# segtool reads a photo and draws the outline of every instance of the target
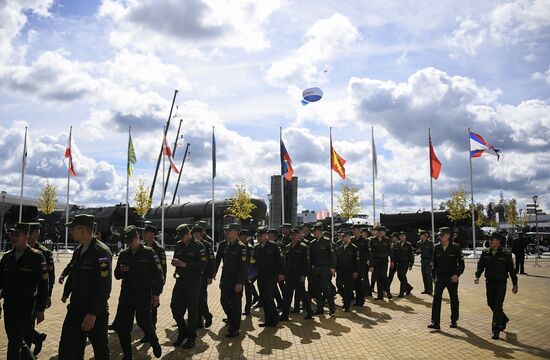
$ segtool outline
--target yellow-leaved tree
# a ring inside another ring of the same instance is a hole
[[[233,195],[229,200],[229,207],[226,211],[226,215],[232,216],[237,219],[244,220],[248,219],[252,217],[252,211],[257,208],[252,202],[250,196],[247,191],[245,182],[243,181],[235,186],[235,191]]]
[[[355,217],[360,212],[361,208],[361,202],[359,194],[359,189],[354,187],[350,185],[349,181],[342,186],[342,191],[337,199],[337,210],[340,216],[341,217],[349,219]]]
[[[143,179],[140,179],[139,183],[134,191],[134,204],[135,210],[139,216],[143,219],[150,209],[152,204],[151,198],[149,196],[150,188],[144,185]]]

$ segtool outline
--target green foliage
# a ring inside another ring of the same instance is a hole
[[[467,205],[467,200],[468,194],[465,190],[463,184],[459,188],[455,188],[451,189],[451,199],[446,203],[448,213],[448,217],[452,222],[456,224],[461,221],[468,218],[470,215],[470,211]]]
[[[134,191],[134,205],[135,209],[139,216],[144,217],[150,209],[152,204],[152,200],[149,196],[150,188],[144,185],[143,179],[141,179],[138,185]]]
[[[235,218],[239,219],[244,220],[248,219],[252,217],[252,211],[257,207],[252,203],[251,198],[246,189],[246,185],[243,180],[243,183],[235,185],[235,191],[233,195],[229,200],[230,205],[226,212],[226,214]]]
[[[41,190],[40,194],[38,198],[37,205],[38,211],[45,215],[48,215],[54,212],[56,205],[56,190],[54,185],[49,183],[47,180],[46,183]]]
[[[359,189],[351,186],[349,182],[348,182],[342,186],[342,190],[341,194],[337,197],[337,210],[340,216],[344,218],[352,218],[356,216],[360,212],[361,208],[361,202],[359,194]]]

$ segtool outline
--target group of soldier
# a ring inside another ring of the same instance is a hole
[[[451,328],[456,328],[459,317],[458,282],[464,270],[464,257],[459,245],[452,241],[450,228],[441,228],[438,234],[439,242],[436,246],[426,231],[420,231],[416,252],[404,233],[393,233],[389,239],[384,225],[370,230],[359,225],[339,232],[334,242],[329,238],[323,222],[295,227],[285,223],[279,231],[261,226],[252,234],[235,224],[225,225],[224,239],[216,246],[206,234],[204,222],[193,226],[182,224],[175,229],[178,239],[171,262],[175,282],[169,307],[179,330],[173,345],[189,349],[194,347],[198,328],[209,327],[214,319],[208,308],[208,286],[219,276],[220,296],[229,338],[240,336],[241,317],[250,315],[252,306],[263,308],[263,319],[259,327],[273,327],[289,319],[289,314],[304,311],[304,320],[310,320],[315,315],[323,315],[326,304],[331,317],[336,313],[335,297],[338,293],[342,298],[342,311],[349,312],[351,308],[364,306],[365,299],[376,293],[375,300],[392,299],[390,285],[396,273],[400,283],[398,297],[410,296],[413,287],[408,283],[407,272],[413,268],[415,253],[420,255],[424,294],[433,295],[431,329],[440,329],[440,313],[443,290],[448,289],[451,306]],[[123,236],[127,248],[120,253],[113,269],[110,249],[93,235],[94,217],[90,215],[77,215],[69,225],[74,240],[79,243],[58,282],[64,283],[62,302],[70,298],[59,344],[59,359],[83,359],[87,339],[91,341],[96,359],[109,359],[108,328],[118,333],[124,359],[132,359],[131,332],[135,320],[144,333],[142,342],[150,344],[156,358],[162,357],[162,351],[156,332],[157,310],[167,275],[166,253],[155,240],[158,230],[151,223],[142,228],[132,225],[125,228]],[[4,299],[5,325],[8,341],[8,359],[33,359],[39,352],[46,335],[35,331],[35,325],[44,320],[44,313],[51,304],[51,294],[55,278],[52,252],[37,243],[40,227],[38,223],[17,223],[9,230],[13,248],[0,259],[0,291]],[[495,232],[491,236],[490,247],[481,253],[475,275],[476,284],[484,271],[486,279],[487,303],[493,312],[492,329],[494,340],[505,329],[508,319],[502,310],[508,276],[512,278],[514,294],[518,289],[512,254],[501,246],[502,236]],[[112,287],[112,273],[122,283],[114,322],[109,326],[109,310],[107,302]],[[242,301],[244,292],[245,298],[244,313]],[[331,281],[336,276],[336,287]]]

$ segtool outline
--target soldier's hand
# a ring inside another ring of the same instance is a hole
[[[368,271],[371,272],[375,269],[373,267],[369,267]]]
[[[152,300],[151,302],[153,307],[158,307],[160,304],[159,296],[152,296]]]
[[[283,274],[279,274],[278,276],[278,280],[279,282],[284,281],[285,278]]]
[[[303,276],[301,277],[300,278],[300,282],[304,283],[306,279],[306,278],[307,277]]]
[[[58,280],[58,283],[62,285],[64,282],[65,277],[64,276],[60,276]]]
[[[87,332],[93,329],[96,320],[96,316],[89,314],[87,314],[83,320],[81,324],[81,327],[82,331]]]
[[[512,291],[514,294],[518,293],[518,285],[514,285],[516,286],[513,286]]]
[[[413,267],[414,266],[409,266],[409,271],[411,271]]]
[[[51,299],[49,296],[46,301],[46,309],[47,309],[51,307]]]
[[[433,267],[433,262],[429,262],[429,266]]]
[[[207,284],[210,285],[212,284],[213,280],[212,278],[208,278],[207,280]]]
[[[358,273],[356,272],[355,271],[352,275],[353,279],[356,279],[358,277]]]
[[[37,312],[36,315],[36,323],[38,324],[42,322],[43,321],[44,321],[45,316],[43,311],[39,312]]]
[[[129,271],[129,267],[126,265],[120,265],[119,268],[120,271],[124,273],[128,272]]]
[[[67,297],[62,297],[61,300],[64,304],[67,300]]]
[[[392,270],[395,266],[395,263],[393,262],[390,263],[390,267]]]
[[[476,284],[479,284],[479,278],[476,277],[474,280],[475,285]]]
[[[172,265],[176,267],[180,267],[184,268],[186,267],[186,263],[178,259],[172,259]]]
[[[236,293],[240,293],[242,290],[242,286],[244,285],[240,284],[236,284],[234,288],[234,290]]]
[[[459,277],[458,275],[453,275],[451,278],[451,282],[456,283],[458,283]]]
[[[336,270],[333,268],[331,268],[331,273],[332,277],[335,277],[336,274]]]

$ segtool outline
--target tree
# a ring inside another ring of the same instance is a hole
[[[151,198],[149,197],[150,189],[144,185],[143,179],[140,179],[138,186],[134,189],[134,204],[135,210],[139,216],[143,219],[150,209],[152,204]]]
[[[484,205],[480,203],[477,203],[475,206],[476,220],[476,225],[477,227],[481,227],[485,225],[487,220],[485,216],[484,209]]]
[[[518,222],[517,209],[517,203],[516,199],[512,198],[508,203],[506,209],[506,222],[514,226],[514,230],[513,230],[515,233],[515,226]]]
[[[49,183],[47,180],[45,184],[41,190],[37,202],[37,208],[39,212],[45,215],[49,215],[55,211],[56,203],[57,203],[56,198],[56,190],[54,185]]]
[[[519,218],[518,220],[518,224],[523,228],[524,228],[528,227],[529,223],[529,218],[528,213],[524,211],[524,212],[521,213]]]
[[[359,193],[359,189],[351,186],[348,180],[348,182],[342,186],[342,190],[341,194],[337,197],[337,209],[341,217],[349,219],[355,217],[360,211],[361,207],[361,203]]]
[[[462,184],[459,188],[455,188],[451,189],[451,199],[446,203],[447,207],[448,217],[455,225],[461,221],[468,218],[470,216],[469,211],[470,211],[467,205],[467,201],[468,193],[464,190],[464,186]]]
[[[247,191],[245,182],[243,181],[242,183],[235,186],[235,191],[233,195],[229,200],[230,207],[226,210],[226,214],[233,217],[237,219],[245,220],[252,217],[252,212],[256,207],[252,202],[250,196]]]

